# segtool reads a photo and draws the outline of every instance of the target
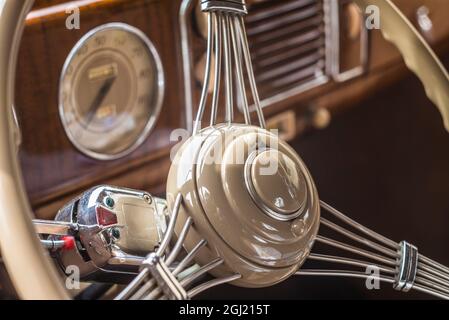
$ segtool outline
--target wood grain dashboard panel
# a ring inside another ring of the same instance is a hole
[[[28,17],[19,56],[16,83],[16,95],[15,106],[22,135],[20,159],[27,191],[32,206],[39,217],[51,217],[62,204],[90,186],[105,183],[146,190],[158,194],[163,193],[167,173],[170,165],[169,154],[172,144],[170,134],[173,129],[187,127],[179,15],[182,0],[36,0],[34,9]],[[130,155],[115,161],[97,161],[83,155],[68,140],[59,118],[58,103],[58,89],[60,73],[65,60],[71,49],[86,32],[97,26],[110,22],[124,22],[141,29],[153,42],[161,57],[166,81],[166,88],[161,115],[154,130],[142,146]],[[396,49],[384,40],[377,30],[370,32],[369,67],[365,75],[344,83],[337,83],[332,81],[274,104],[265,109],[265,113],[270,117],[286,110],[293,110],[299,123],[308,108],[320,107],[337,110],[354,104],[399,79],[407,72]],[[424,3],[429,9],[434,28],[423,35],[440,53],[449,50],[449,20],[444,16],[449,10],[449,1],[439,0],[395,0],[394,1],[417,26],[416,11]],[[197,63],[204,51],[204,40],[196,26],[194,12],[188,12],[189,36],[192,40],[192,64]],[[65,9],[68,3],[79,5],[81,10],[81,25],[79,30],[66,30],[65,25],[66,14]],[[195,80],[193,90],[194,102],[197,102],[201,84]]]
[[[137,0],[133,1],[93,1],[87,6],[81,8],[81,22],[79,30],[69,30],[65,28],[66,11],[59,13],[43,7],[44,0],[36,3],[40,11],[32,12],[28,18],[19,55],[16,85],[16,95],[15,106],[22,135],[22,144],[20,150],[20,157],[25,183],[31,203],[35,209],[48,204],[61,196],[78,192],[92,185],[109,182],[119,176],[142,168],[140,177],[121,182],[124,186],[143,189],[157,189],[160,182],[153,172],[166,176],[167,168],[156,163],[158,158],[167,158],[171,146],[170,135],[173,129],[185,127],[182,88],[178,72],[181,68],[176,48],[178,43],[176,30],[176,4],[171,1]],[[115,161],[97,161],[83,155],[71,144],[65,133],[59,117],[58,104],[58,88],[60,74],[67,55],[80,38],[88,31],[101,24],[118,21],[127,23],[142,30],[151,40],[161,56],[166,82],[162,111],[154,129],[145,143],[129,156]]]

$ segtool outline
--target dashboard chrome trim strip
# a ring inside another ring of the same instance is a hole
[[[340,2],[329,0],[324,0],[328,3],[329,9],[329,13],[331,17],[330,22],[330,45],[329,47],[332,52],[330,56],[330,74],[332,74],[333,80],[337,82],[344,82],[359,76],[363,74],[367,71],[369,55],[369,50],[368,41],[369,36],[368,31],[364,24],[364,18],[361,19],[360,48],[360,65],[342,72],[340,68]],[[363,14],[360,11],[360,13],[363,18]]]
[[[27,14],[26,19],[26,23],[28,24],[41,19],[60,14],[65,14],[67,9],[74,8],[78,8],[81,10],[86,9],[86,7],[97,4],[101,4],[105,0],[73,0],[68,3],[62,3],[51,5],[44,7],[36,9],[34,8]]]
[[[191,0],[182,0],[179,16],[180,22],[180,29],[182,53],[183,66],[184,84],[184,90],[186,110],[186,127],[189,132],[193,132],[193,112],[192,79],[191,81],[192,72],[191,68],[192,62],[190,51],[189,40],[188,42],[187,18],[188,12],[193,1]]]

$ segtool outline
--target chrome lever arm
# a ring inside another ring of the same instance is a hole
[[[33,222],[34,228],[35,226],[36,233],[40,234],[55,235],[63,236],[72,234],[70,232],[77,230],[77,225],[69,222],[57,221],[44,220],[34,219]]]

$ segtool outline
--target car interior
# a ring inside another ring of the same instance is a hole
[[[344,299],[373,300],[449,299],[449,61],[449,0],[0,0],[0,300],[22,299],[131,300],[241,300],[250,299],[287,300]]]

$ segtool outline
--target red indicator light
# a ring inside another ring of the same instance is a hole
[[[63,249],[66,250],[72,250],[75,246],[75,241],[74,237],[69,236],[65,236],[61,239],[65,242],[64,243]]]
[[[101,206],[97,206],[96,211],[97,221],[99,225],[106,226],[113,225],[118,223],[116,214],[113,212]]]

